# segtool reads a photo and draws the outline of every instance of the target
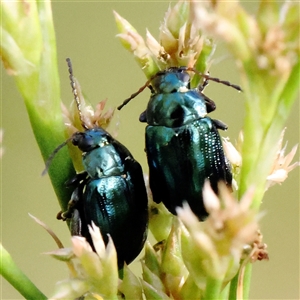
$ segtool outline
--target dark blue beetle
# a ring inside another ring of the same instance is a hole
[[[103,129],[98,127],[88,129],[82,120],[79,101],[73,77],[70,59],[68,60],[71,83],[77,104],[83,127],[87,130],[83,132],[77,132],[70,138],[71,142],[83,152],[82,156],[83,160],[84,172],[78,174],[66,184],[69,186],[75,186],[66,212],[60,212],[57,219],[70,220],[71,235],[80,235],[86,238],[93,248],[92,240],[88,230],[88,225],[93,221],[100,229],[105,242],[108,242],[108,233],[112,238],[117,252],[119,269],[123,267],[124,261],[128,264],[135,259],[140,252],[143,246],[147,236],[148,215],[147,198],[146,190],[141,166],[133,157],[127,148],[116,140],[107,132]]]
[[[190,76],[187,71],[196,71],[181,66],[181,68],[171,68],[159,72],[154,76],[136,93],[126,100],[117,108],[120,109],[148,86],[152,93],[146,111],[141,114],[140,121],[149,123],[146,129],[146,151],[149,168],[149,180],[154,202],[163,202],[171,213],[176,214],[176,207],[181,206],[185,200],[201,221],[208,217],[203,203],[202,192],[205,180],[209,180],[214,191],[218,193],[218,182],[223,180],[230,189],[232,181],[231,167],[224,154],[218,129],[227,129],[227,126],[220,121],[209,118],[206,114],[215,109],[215,103],[202,93],[203,85],[196,89],[190,89]],[[227,82],[204,75],[207,80],[214,80],[238,89],[240,88]]]

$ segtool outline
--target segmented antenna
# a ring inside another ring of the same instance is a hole
[[[87,130],[88,129],[89,129],[87,125],[85,123],[83,119],[80,100],[78,94],[78,90],[77,92],[75,78],[73,74],[72,64],[70,58],[66,58],[67,63],[68,67],[69,74],[70,84],[72,88],[72,92],[74,96],[74,100],[75,100],[77,106],[78,112],[82,127]]]
[[[141,93],[144,89],[150,85],[152,80],[156,77],[157,77],[157,74],[153,76],[138,90],[138,91],[132,94],[129,98],[125,99],[121,105],[116,108],[119,110],[120,110],[134,98]]]
[[[218,78],[212,77],[211,77],[208,75],[204,74],[193,68],[187,68],[186,71],[191,71],[206,79],[206,80],[210,80],[215,82],[220,83],[233,88],[241,92],[242,90],[240,86],[233,84],[232,84],[228,81],[222,80]]]
[[[84,122],[81,110],[81,105],[80,101],[76,87],[77,86],[74,75],[73,74],[72,64],[70,58],[66,58],[68,68],[70,83],[72,90],[77,107],[81,124],[84,129],[88,129],[88,128]],[[42,173],[42,177],[43,176],[47,173],[51,163],[55,156],[67,143],[73,139],[73,136],[69,138],[57,147],[51,154],[47,160],[45,164],[45,168]]]
[[[191,71],[206,79],[206,80],[210,80],[215,82],[220,83],[233,88],[239,91],[242,91],[241,87],[237,85],[233,84],[232,84],[228,81],[221,80],[218,78],[211,77],[208,75],[204,74],[193,68],[187,68],[183,71]],[[161,71],[152,76],[137,92],[136,92],[132,94],[129,98],[125,99],[121,105],[116,108],[119,110],[120,110],[134,98],[138,95],[147,87],[151,84],[151,81],[162,74]]]

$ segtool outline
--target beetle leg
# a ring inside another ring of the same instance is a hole
[[[204,99],[206,107],[207,113],[209,113],[215,110],[216,109],[216,105],[215,102],[201,92],[200,92]]]
[[[77,235],[81,236],[82,234],[82,223],[79,211],[80,210],[74,209],[71,220],[70,225],[70,229],[72,237],[73,235]]]
[[[87,174],[88,176],[87,172],[84,171],[84,172],[79,173],[75,176],[69,180],[66,181],[65,184],[67,187],[74,186],[78,186],[81,182],[86,180],[87,178]]]
[[[219,120],[213,119],[212,120],[213,124],[215,125],[217,129],[219,129],[224,130],[224,131],[228,129],[228,126],[226,124]]]
[[[77,187],[73,192],[71,196],[71,199],[68,204],[68,208],[65,212],[59,211],[56,217],[59,220],[67,221],[65,220],[71,219],[71,223],[75,223],[75,219],[73,219],[79,217],[78,204],[80,201],[82,197],[82,192],[88,176],[87,172],[81,172],[83,173],[79,173],[65,183],[67,187],[73,186],[77,186]],[[75,229],[74,228],[74,232],[78,232],[79,229]],[[81,223],[80,221],[80,225],[76,226],[81,229]],[[71,231],[72,233],[72,228]],[[74,227],[75,228],[75,224]]]
[[[57,215],[57,219],[65,221],[68,219],[72,219],[74,212],[78,206],[78,202],[79,203],[82,196],[82,190],[84,185],[82,184],[81,184],[74,190],[71,196],[71,199],[68,204],[68,209],[64,212],[60,211]]]
[[[65,221],[70,219],[70,227],[71,235],[82,235],[82,222],[80,214],[80,205],[82,197],[83,190],[85,183],[81,183],[73,192],[71,198],[71,199],[68,204],[68,210],[64,212],[60,211],[57,215],[57,219]]]
[[[204,80],[203,84],[199,84],[197,87],[198,91],[201,93],[203,90],[204,92],[205,87],[208,86],[209,82],[210,81],[206,78],[204,78]]]

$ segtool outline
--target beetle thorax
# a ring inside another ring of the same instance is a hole
[[[83,164],[85,169],[88,173],[91,178],[101,178],[111,176],[119,176],[124,174],[124,165],[119,155],[117,155],[115,148],[110,144],[102,147],[99,147],[89,152],[84,153],[83,158]]]

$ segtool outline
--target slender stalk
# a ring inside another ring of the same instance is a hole
[[[0,261],[1,259],[0,268],[0,272],[3,277],[23,296],[27,299],[48,299],[30,280],[17,266],[14,262],[12,258],[5,248],[0,243]]]
[[[208,277],[205,291],[204,295],[203,300],[209,300],[207,299],[213,300],[213,299],[217,300],[221,298],[220,297],[221,289],[223,281],[222,280],[209,277]]]
[[[228,284],[224,287],[226,288],[223,288],[220,294],[220,300],[224,300],[229,299],[230,284]]]
[[[55,34],[52,17],[51,2],[47,0],[46,1],[16,2],[1,2],[2,17],[1,28],[0,55],[4,66],[9,74],[13,75],[19,90],[24,100],[34,134],[44,160],[46,161],[55,148],[66,140],[64,123],[62,118],[59,77],[58,71]],[[55,158],[51,164],[48,173],[62,209],[66,210],[71,191],[66,188],[64,183],[75,174],[75,172],[67,149],[63,149]]]
[[[229,297],[227,298],[230,300],[236,300],[234,299],[244,300],[249,299],[249,295],[251,282],[252,264],[250,263],[245,263],[247,262],[243,263],[242,264],[239,270],[239,271],[233,279],[231,280],[230,285]]]
[[[237,299],[237,294],[236,296],[238,283],[239,274],[238,272],[232,280],[231,279],[229,293],[228,299],[230,300],[234,300]]]
[[[243,295],[245,300],[249,299],[250,288],[251,284],[252,267],[252,263],[248,263],[245,267],[244,274]]]

